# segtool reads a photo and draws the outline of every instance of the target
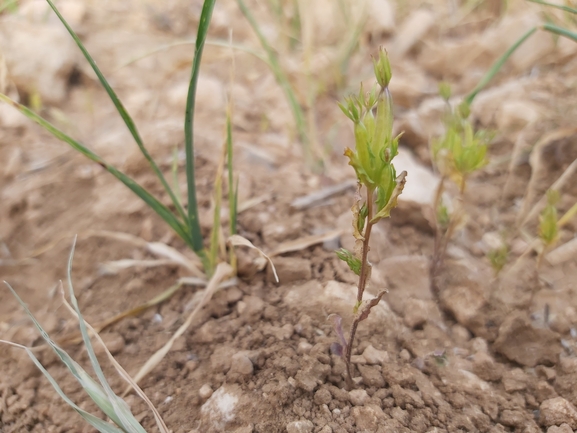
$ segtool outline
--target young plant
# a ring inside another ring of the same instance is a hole
[[[440,93],[446,103],[445,134],[438,139],[433,141],[431,148],[432,152],[432,159],[441,176],[433,204],[435,219],[436,232],[432,263],[430,273],[433,292],[437,293],[438,289],[436,280],[442,266],[448,244],[455,232],[466,220],[461,205],[463,201],[468,179],[472,173],[476,172],[487,164],[487,148],[494,135],[484,130],[475,131],[470,118],[470,105],[466,100],[456,107],[452,107],[449,101],[451,94],[450,87],[445,83],[441,83],[439,87]],[[451,180],[457,185],[459,192],[458,204],[451,212],[443,201],[443,194],[445,190],[445,184],[447,180]]]
[[[333,352],[343,357],[346,364],[347,375],[346,379],[348,388],[353,388],[351,365],[352,348],[359,323],[368,318],[371,310],[380,300],[387,291],[381,291],[372,299],[363,301],[363,295],[370,281],[371,267],[368,257],[372,227],[380,220],[390,216],[391,210],[397,206],[397,200],[403,189],[407,173],[403,171],[398,177],[392,161],[398,152],[398,143],[400,136],[392,137],[393,117],[393,101],[388,88],[392,74],[386,50],[381,49],[377,59],[373,59],[375,74],[378,86],[365,94],[361,85],[359,94],[348,97],[339,106],[344,113],[354,123],[355,149],[346,148],[345,153],[357,176],[358,188],[353,207],[353,234],[356,240],[353,252],[343,249],[336,252],[338,257],[347,263],[350,269],[359,277],[356,302],[353,308],[353,317],[348,342],[342,330],[342,318],[337,315],[333,316],[335,330],[340,341],[332,345]]]
[[[171,188],[160,168],[152,158],[145,146],[135,123],[79,38],[60,13],[51,0],[46,0],[76,43],[91,66],[123,120],[144,157],[150,165],[172,202],[172,208],[165,205],[134,180],[107,162],[87,147],[66,134],[29,108],[21,105],[0,92],[0,100],[9,103],[29,118],[34,121],[57,138],[67,143],[73,148],[100,165],[128,187],[159,215],[198,256],[208,277],[212,274],[216,265],[213,255],[214,246],[205,247],[201,231],[196,193],[194,158],[194,144],[193,139],[196,90],[204,45],[214,6],[216,0],[204,0],[195,45],[195,51],[187,97],[184,125],[184,143],[186,158],[186,171],[188,204],[186,210],[175,189]],[[234,192],[229,190],[230,208],[236,210]],[[229,164],[228,170],[233,170]]]
[[[98,378],[98,382],[90,375],[60,347],[53,340],[34,317],[26,305],[7,282],[6,285],[29,317],[45,341],[80,384],[86,393],[114,424],[112,424],[81,408],[68,397],[34,354],[30,348],[8,341],[0,340],[0,342],[25,350],[30,358],[48,380],[60,397],[81,416],[84,420],[101,433],[147,433],[131,412],[127,403],[113,391],[105,377],[94,351],[90,338],[89,331],[102,342],[90,325],[86,324],[81,313],[75,296],[71,278],[72,260],[74,252],[73,246],[68,263],[68,282],[69,294],[73,310],[78,319],[81,333],[92,367]],[[152,411],[160,432],[165,433],[169,431],[159,414],[150,401],[142,391],[107,351],[109,357],[118,371],[147,403]]]

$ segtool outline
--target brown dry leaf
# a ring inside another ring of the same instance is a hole
[[[364,301],[359,309],[358,318],[359,322],[364,320],[368,318],[371,309],[378,304],[381,299],[389,290],[383,290],[374,298],[368,301]]]
[[[298,198],[291,202],[291,207],[297,210],[303,210],[321,203],[334,196],[342,193],[353,187],[357,184],[357,180],[348,180],[335,185],[333,185]]]
[[[319,235],[313,235],[304,237],[294,240],[282,243],[268,256],[272,257],[289,252],[299,251],[322,242],[333,239],[340,236],[344,231],[340,229],[336,229]]]
[[[145,402],[154,415],[155,421],[161,433],[170,433],[161,416],[153,404],[139,386],[116,360],[107,347],[98,333],[89,323],[84,320],[85,325],[89,330],[93,337],[95,337],[103,348],[106,355],[119,374],[135,391]],[[64,305],[73,315],[78,321],[79,319],[78,315],[76,312],[70,305],[66,299],[63,287],[61,283],[60,287],[60,291]]]
[[[219,263],[212,277],[204,291],[202,299],[190,314],[185,321],[164,346],[160,349],[150,358],[149,358],[134,377],[134,383],[137,383],[158,365],[170,350],[176,339],[182,335],[188,328],[200,311],[210,300],[218,288],[220,283],[226,276],[230,275],[233,271],[232,267],[225,263]],[[130,391],[130,387],[122,394],[125,395]]]
[[[103,275],[113,275],[117,274],[121,271],[127,269],[135,267],[146,268],[171,265],[178,264],[178,263],[174,261],[169,259],[159,260],[142,260],[124,259],[113,261],[104,263],[99,266],[99,273]]]
[[[279,281],[277,273],[273,263],[269,256],[267,255],[261,250],[255,246],[247,239],[239,235],[233,235],[228,238],[227,243],[230,246],[243,246],[248,247],[257,251],[264,258],[268,261],[271,266],[277,284]]]
[[[532,170],[531,177],[529,181],[523,203],[517,219],[517,224],[520,228],[529,221],[537,216],[547,202],[544,193],[547,189],[551,189],[559,191],[566,183],[577,171],[577,160],[572,163],[550,188],[545,188],[544,181],[548,176],[546,161],[543,152],[546,147],[558,141],[569,138],[577,133],[577,128],[561,128],[547,134],[536,144],[531,153],[530,158],[530,163]],[[540,195],[540,200],[536,200]],[[534,206],[529,210],[530,206]]]

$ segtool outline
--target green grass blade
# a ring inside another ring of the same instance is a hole
[[[67,271],[67,276],[70,301],[78,316],[79,325],[86,351],[87,352],[94,371],[101,385],[104,390],[109,401],[113,408],[116,415],[120,421],[120,426],[130,433],[147,433],[134,417],[123,400],[116,395],[108,383],[97,359],[92,345],[90,337],[76,298],[74,292],[71,273],[76,241],[75,237],[68,262]]]
[[[185,214],[184,210],[177,199],[161,171],[146,149],[134,122],[115,93],[89,53],[88,52],[79,38],[60,13],[51,0],[46,0],[52,9],[58,17],[78,46],[89,63],[119,113],[142,153],[151,166],[154,172],[159,179],[167,193],[168,193],[176,209],[183,219],[185,219]]]
[[[193,135],[194,129],[194,116],[197,85],[202,55],[208,29],[211,19],[214,6],[216,0],[205,0],[201,14],[198,28],[195,48],[195,52],[187,98],[184,129],[185,134],[186,169],[188,192],[188,217],[187,221],[191,235],[192,241],[193,249],[201,258],[205,257],[199,219],[195,180],[194,155],[194,139]]]
[[[229,205],[229,213],[230,235],[236,234],[237,218],[237,189],[234,184],[233,155],[232,125],[232,115],[230,107],[227,110],[226,128],[227,132],[227,159],[228,181]]]
[[[499,71],[512,54],[532,35],[536,32],[538,28],[534,27],[529,30],[510,47],[493,65],[490,70],[486,73],[476,87],[466,96],[465,100],[470,106],[476,96],[493,78]]]
[[[572,8],[567,6],[551,3],[540,0],[527,0],[527,1],[538,4],[558,9],[565,11],[570,13],[577,14],[577,9]]]
[[[72,374],[79,382],[85,390],[90,389],[89,395],[107,416],[109,416],[119,426],[120,420],[116,415],[110,404],[106,404],[107,400],[104,392],[84,370],[62,349],[53,341],[15,291],[9,284],[5,282],[7,286],[31,320],[41,336],[57,355],[66,366]],[[56,390],[58,392],[57,384],[51,381]],[[41,364],[35,363],[42,370]],[[87,383],[89,378],[93,383]],[[68,403],[69,399],[63,397]],[[75,406],[73,402],[71,406]]]
[[[293,114],[299,137],[303,146],[305,158],[310,165],[314,165],[313,155],[310,146],[310,141],[307,132],[305,117],[302,108],[298,102],[292,87],[278,60],[278,56],[269,44],[262,32],[256,20],[250,11],[246,6],[243,0],[237,0],[240,9],[249,22],[259,40],[267,55],[269,64],[277,82],[283,91]]]
[[[14,101],[5,95],[0,93],[0,101],[3,101],[11,105],[27,117],[35,122],[60,140],[65,142],[91,160],[97,163],[103,167],[128,187],[159,215],[191,248],[192,246],[190,235],[187,228],[168,208],[132,179],[109,164],[93,152],[84,146],[26,107]]]
[[[543,24],[542,29],[552,33],[560,35],[568,38],[576,42],[577,42],[577,33],[573,32],[569,30],[555,25],[550,23],[545,23],[547,24]]]

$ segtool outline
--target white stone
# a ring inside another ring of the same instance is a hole
[[[371,344],[364,350],[362,355],[366,361],[367,364],[374,365],[379,365],[385,362],[388,362],[390,358],[388,353],[385,351],[375,349]]]

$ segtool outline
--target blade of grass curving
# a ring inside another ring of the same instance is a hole
[[[527,1],[538,4],[554,8],[568,12],[575,14],[577,14],[577,9],[566,6],[547,2],[540,0],[527,0]]]
[[[170,197],[177,211],[183,219],[186,219],[185,212],[161,171],[147,150],[133,120],[114,91],[77,35],[57,9],[51,0],[46,0],[54,12],[58,17],[76,43],[89,63],[123,120],[138,146],[143,155],[148,162]]]
[[[538,27],[532,28],[519,38],[492,66],[490,70],[486,73],[477,85],[465,98],[466,104],[471,105],[476,96],[493,78],[499,71],[512,54],[532,35],[538,30]]]
[[[57,355],[90,396],[106,415],[110,417],[117,425],[121,426],[120,420],[108,402],[103,390],[99,386],[69,355],[54,342],[29,310],[27,306],[21,299],[13,288],[6,282],[4,282],[31,320],[41,336]]]
[[[137,384],[133,382],[132,378],[116,360],[110,352],[102,339],[98,333],[86,320],[85,323],[92,335],[100,344],[107,356],[109,361],[115,368],[121,377],[132,386],[135,391],[145,402],[154,415],[157,426],[162,433],[170,433],[158,411],[147,396]],[[79,319],[75,311],[66,299],[65,292],[62,284],[60,284],[60,292],[62,299],[64,305],[77,320]]]
[[[85,421],[102,433],[125,433],[125,431],[118,428],[107,422],[84,410],[78,406],[64,393],[55,380],[40,362],[29,348],[9,341],[0,340],[0,343],[6,344],[25,350],[30,358],[37,367],[44,375],[57,393],[64,401],[85,419]]]
[[[279,62],[277,55],[264,36],[256,20],[250,11],[246,6],[243,0],[237,0],[240,9],[244,16],[246,17],[258,38],[267,55],[269,64],[277,82],[283,91],[291,108],[296,125],[299,137],[303,147],[305,159],[310,165],[314,165],[313,154],[310,145],[310,141],[308,136],[304,113],[296,98],[295,93],[290,83]]]
[[[196,191],[194,162],[195,158],[194,151],[194,116],[196,97],[196,92],[202,55],[208,29],[214,8],[215,0],[205,0],[203,5],[198,28],[195,47],[195,51],[187,97],[184,128],[185,134],[186,169],[188,192],[188,217],[187,222],[192,237],[193,249],[206,263],[207,259],[204,250],[199,219]]]
[[[560,35],[570,39],[576,42],[577,42],[577,33],[573,32],[569,30],[550,23],[546,23],[542,25],[542,29],[552,33]]]
[[[92,345],[86,324],[77,302],[74,292],[71,275],[72,269],[72,264],[76,242],[75,236],[68,262],[67,273],[68,287],[71,305],[73,306],[78,316],[79,325],[86,351],[88,354],[92,367],[101,385],[104,390],[109,401],[113,408],[116,415],[120,420],[121,426],[131,433],[147,433],[144,429],[127,408],[126,403],[114,393],[112,389],[108,383],[97,359]]]
[[[192,240],[187,228],[168,208],[132,179],[109,164],[103,159],[80,143],[73,139],[49,122],[26,107],[14,101],[0,92],[0,101],[4,101],[17,109],[24,115],[38,124],[58,139],[65,142],[91,160],[99,164],[123,183],[139,197],[163,219],[191,248],[192,246]]]

